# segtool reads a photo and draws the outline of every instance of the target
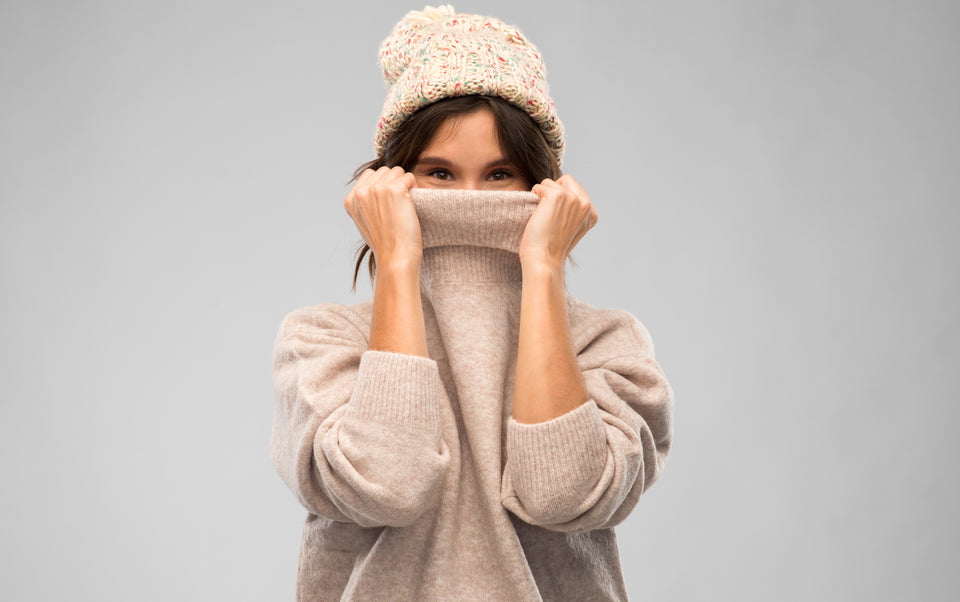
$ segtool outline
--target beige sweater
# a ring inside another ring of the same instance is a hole
[[[273,367],[276,409],[270,448],[275,468],[308,513],[304,527],[297,580],[297,600],[623,600],[626,596],[613,527],[623,521],[662,471],[671,443],[673,392],[655,359],[650,333],[626,311],[598,309],[568,296],[568,317],[575,350],[591,399],[573,411],[542,424],[520,424],[511,418],[520,308],[521,268],[517,251],[525,224],[538,199],[530,192],[480,192],[413,189],[411,193],[420,220],[424,249],[420,275],[429,358],[367,349],[372,300],[354,305],[323,304],[294,311],[283,320],[276,341]]]

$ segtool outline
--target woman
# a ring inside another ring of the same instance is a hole
[[[671,442],[673,393],[653,355],[653,344],[645,327],[624,310],[600,310],[566,295],[563,270],[568,254],[598,219],[586,192],[570,175],[560,175],[564,133],[549,97],[539,52],[515,29],[485,16],[455,14],[450,6],[408,13],[382,45],[380,57],[390,89],[374,142],[378,157],[361,168],[343,205],[372,253],[373,299],[356,305],[324,304],[294,311],[283,320],[275,345],[274,380],[278,399],[270,450],[277,471],[309,512],[303,534],[297,588],[301,600],[626,600],[614,527],[623,521],[662,470]]]

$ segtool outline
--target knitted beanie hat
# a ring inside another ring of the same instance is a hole
[[[426,6],[423,11],[410,11],[380,46],[379,59],[389,91],[383,107],[374,142],[374,149],[379,157],[388,140],[402,123],[420,108],[447,97],[481,95],[500,97],[525,111],[540,127],[557,161],[561,161],[564,149],[563,128],[548,92],[544,63],[538,49],[515,28],[490,17],[456,13],[451,5],[436,7]]]

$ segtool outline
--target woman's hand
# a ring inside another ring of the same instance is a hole
[[[420,226],[409,191],[415,184],[415,177],[399,167],[382,167],[375,171],[368,169],[362,173],[344,201],[345,208],[374,254],[377,267],[368,349],[416,355],[428,357],[419,279],[420,263],[422,255],[422,240]]]
[[[541,423],[558,417],[577,408],[590,398],[584,378],[579,369],[567,315],[567,297],[564,282],[564,264],[570,252],[597,220],[597,213],[584,189],[568,174],[555,180],[547,179],[531,188],[541,199],[525,228],[519,250],[522,269],[522,283],[517,358],[512,415],[519,423]]]
[[[409,192],[416,182],[414,175],[406,172],[400,167],[382,167],[375,171],[368,169],[363,172],[345,199],[344,206],[363,238],[374,254],[378,267],[385,267],[393,262],[407,263],[411,262],[418,263],[422,256],[422,242],[420,226]]]
[[[571,175],[563,175],[555,181],[548,178],[533,187],[532,191],[540,197],[540,202],[527,224],[519,248],[519,253],[522,264],[539,263],[555,268],[562,268],[569,254],[586,232],[595,225],[598,219],[598,214],[584,188],[577,183]]]

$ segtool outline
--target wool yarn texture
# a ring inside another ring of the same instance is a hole
[[[547,85],[545,64],[537,47],[516,28],[492,17],[456,13],[451,5],[443,5],[410,12],[398,23],[380,47],[379,59],[385,81],[389,89],[378,124],[374,141],[374,151],[380,156],[387,142],[403,122],[421,108],[444,98],[471,95],[482,95],[502,98],[523,110],[537,123],[558,163],[562,161],[564,146],[563,128]]]
[[[270,448],[275,469],[306,510],[297,576],[297,600],[484,600],[530,602],[578,600],[607,601],[627,599],[615,531],[662,473],[672,441],[673,391],[656,360],[651,335],[640,321],[624,310],[597,308],[568,295],[567,308],[572,344],[590,399],[574,410],[544,423],[520,424],[512,416],[522,289],[522,268],[517,250],[524,230],[539,201],[535,193],[512,191],[433,190],[413,188],[409,191],[421,225],[423,247],[420,284],[428,357],[368,349],[373,300],[351,305],[326,303],[293,310],[280,325],[274,352],[275,416]]]

